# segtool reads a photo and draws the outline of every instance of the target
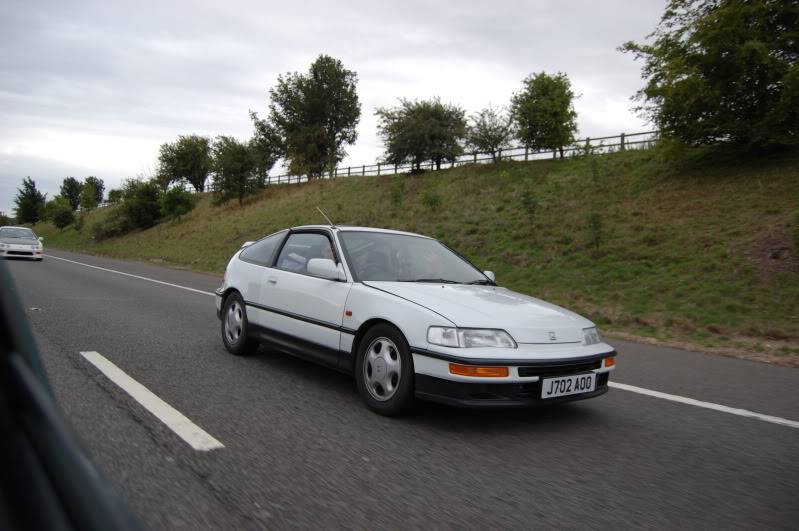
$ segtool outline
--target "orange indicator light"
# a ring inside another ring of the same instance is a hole
[[[476,377],[506,377],[509,375],[509,371],[508,367],[473,366],[450,363],[449,368],[450,373],[463,376]]]

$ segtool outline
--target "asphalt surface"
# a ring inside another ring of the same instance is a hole
[[[796,528],[799,523],[799,429],[614,389],[602,397],[578,403],[525,410],[475,411],[423,404],[411,416],[387,420],[362,407],[351,378],[263,348],[249,359],[230,356],[222,347],[212,296],[61,261],[48,255],[42,263],[7,261],[32,326],[54,390],[75,432],[145,526],[154,529],[359,528],[575,528],[642,527],[666,529],[703,528]],[[799,370],[758,363],[611,340],[620,352],[612,381],[799,421]],[[81,351],[99,352],[224,444],[224,449],[196,452],[79,355]],[[218,277],[50,250],[52,255],[210,292],[221,283]]]

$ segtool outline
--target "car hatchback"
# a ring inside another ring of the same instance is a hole
[[[606,393],[609,374],[614,368],[615,349],[602,342],[594,324],[573,312],[497,285],[493,273],[479,270],[463,257],[435,239],[413,233],[362,227],[306,226],[279,231],[256,242],[247,242],[229,261],[221,288],[216,291],[216,310],[220,318],[223,343],[228,351],[239,356],[253,352],[262,341],[281,350],[353,375],[363,400],[372,410],[388,416],[402,412],[417,398],[461,406],[502,407],[562,402],[594,397]]]

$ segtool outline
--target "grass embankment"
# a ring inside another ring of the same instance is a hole
[[[90,214],[81,233],[71,227],[61,232],[46,224],[35,227],[51,247],[161,263],[219,274],[240,243],[285,227],[322,221],[314,206],[322,206],[336,223],[386,227],[433,235],[465,254],[482,268],[496,271],[500,284],[562,305],[592,318],[607,332],[653,338],[662,342],[728,352],[799,366],[799,260],[795,241],[799,195],[799,151],[758,158],[689,151],[675,161],[657,149],[559,161],[507,162],[487,166],[474,165],[418,176],[357,177],[270,188],[241,206],[234,203],[214,207],[206,196],[192,213],[177,221],[102,242],[91,241],[88,228],[99,216],[114,215],[110,209]]]

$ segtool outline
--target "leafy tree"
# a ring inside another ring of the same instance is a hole
[[[214,143],[214,167],[213,189],[217,201],[224,201],[235,197],[241,205],[245,196],[258,189],[258,181],[255,172],[255,163],[248,145],[228,136],[219,136]]]
[[[4,212],[0,211],[0,226],[13,225],[14,223],[13,219],[6,215]]]
[[[83,189],[83,184],[77,179],[73,177],[66,177],[62,182],[60,189],[61,196],[67,199],[73,211],[78,209],[80,203],[81,193]]]
[[[442,161],[454,161],[463,151],[461,144],[466,135],[465,111],[457,105],[442,103],[438,97],[431,100],[413,101],[400,98],[400,105],[393,108],[379,108],[374,112],[378,118],[378,128],[385,145],[387,163],[398,164],[410,162],[416,171],[420,171],[422,162],[430,160],[436,162],[436,167],[440,168]]]
[[[166,189],[170,183],[186,180],[199,192],[204,191],[205,183],[212,166],[211,143],[209,138],[196,135],[180,136],[175,143],[165,143],[160,146],[158,175],[161,186]]]
[[[108,193],[108,202],[114,204],[118,203],[122,200],[123,196],[123,191],[120,189],[111,189]]]
[[[736,0],[671,0],[654,32],[649,36],[652,44],[626,43],[619,50],[632,53],[636,59],[643,59],[642,77],[647,84],[634,96],[641,104],[638,110],[655,123],[664,134],[678,138],[689,144],[703,144],[725,141],[755,147],[796,142],[799,135],[799,4],[795,1],[773,0],[742,1]]]
[[[310,178],[318,177],[334,168],[347,155],[344,146],[354,143],[357,138],[357,127],[360,117],[360,105],[356,91],[357,74],[344,68],[340,60],[321,54],[311,65],[307,74],[291,73],[278,77],[277,86],[270,90],[270,121],[282,144],[281,155],[287,159],[289,171],[298,175],[306,175]]]
[[[473,115],[467,130],[466,143],[473,152],[487,152],[492,155],[492,159],[496,162],[498,150],[508,147],[514,133],[511,118],[504,109],[497,110],[489,106]]]
[[[250,151],[254,166],[253,170],[259,187],[264,187],[267,181],[269,172],[280,157],[281,149],[281,140],[274,126],[265,120],[259,119],[258,114],[250,110],[250,116],[253,122],[255,130],[254,136],[248,141],[248,147]]]
[[[36,187],[35,183],[29,176],[23,180],[22,187],[18,189],[14,200],[16,205],[15,214],[18,223],[36,223],[42,219],[44,212],[44,207],[46,199],[46,194],[42,194]]]
[[[58,229],[63,229],[71,224],[74,219],[74,212],[68,199],[59,195],[46,203],[45,208],[45,219],[52,222]]]
[[[83,210],[91,210],[97,207],[103,200],[105,186],[103,180],[93,176],[90,176],[85,179],[80,196],[80,205]]]
[[[521,91],[513,95],[511,102],[511,115],[517,129],[517,136],[524,145],[535,150],[559,150],[562,159],[564,155],[563,147],[573,142],[576,129],[576,113],[573,106],[574,94],[568,77],[563,72],[552,76],[542,72],[527,77],[523,82],[523,87]]]
[[[178,219],[182,216],[190,212],[195,207],[197,196],[185,188],[181,183],[162,193],[160,198],[161,212],[162,216],[168,219]]]
[[[158,183],[154,180],[147,181],[135,179],[127,179],[123,185],[122,193],[123,199],[119,207],[126,226],[133,228],[148,228],[158,223],[161,217],[161,191]]]

